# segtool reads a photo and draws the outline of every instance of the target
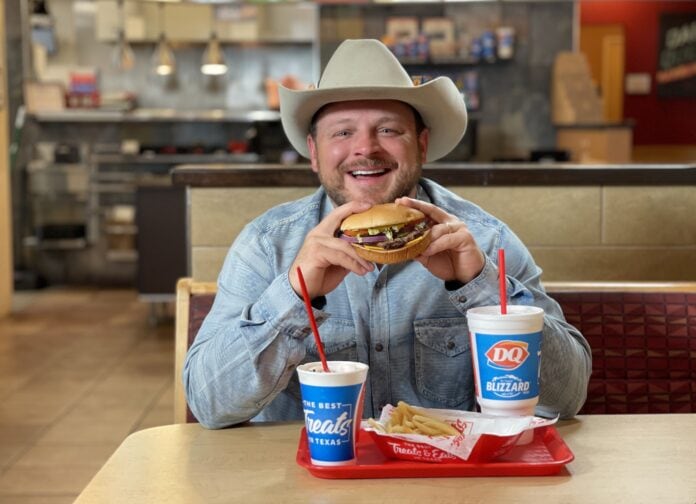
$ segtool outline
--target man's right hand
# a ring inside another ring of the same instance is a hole
[[[303,296],[297,272],[297,266],[301,268],[310,299],[322,296],[334,290],[343,280],[348,273],[352,272],[361,276],[374,269],[373,264],[359,257],[350,244],[345,241],[335,237],[335,233],[344,219],[352,214],[367,210],[372,205],[364,202],[352,201],[333,210],[313,229],[309,232],[289,271],[289,280],[292,287],[298,295]]]

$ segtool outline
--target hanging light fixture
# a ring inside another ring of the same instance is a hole
[[[176,62],[172,51],[165,37],[164,33],[161,34],[153,56],[155,72],[159,75],[166,76],[173,74],[176,69]]]
[[[224,75],[228,70],[220,43],[215,32],[213,31],[210,36],[208,44],[204,53],[201,68],[201,72],[206,75],[215,76]]]
[[[162,76],[168,76],[174,74],[176,69],[176,63],[174,54],[166,38],[162,13],[164,7],[164,3],[159,3],[159,16],[160,34],[158,43],[153,54],[153,64],[155,73]]]
[[[120,24],[117,43],[113,55],[113,63],[116,68],[123,71],[129,71],[134,67],[135,61],[135,57],[133,51],[126,38],[125,31],[124,13],[123,0],[119,0],[118,5]]]

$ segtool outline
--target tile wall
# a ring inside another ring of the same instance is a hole
[[[693,187],[670,186],[650,187],[616,187],[582,186],[573,187],[450,187],[454,192],[479,205],[508,224],[529,248],[539,266],[544,270],[543,281],[696,281],[696,200]],[[191,273],[196,280],[214,281],[230,245],[236,235],[250,219],[276,204],[312,193],[312,188],[238,188],[210,189],[196,188],[190,190],[190,205]]]

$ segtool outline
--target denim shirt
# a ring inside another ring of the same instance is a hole
[[[470,307],[499,304],[496,260],[499,247],[505,248],[508,303],[538,306],[545,310],[540,382],[540,403],[561,413],[562,418],[574,415],[584,403],[591,366],[590,348],[580,332],[566,322],[559,305],[546,294],[540,282],[541,269],[536,266],[528,250],[507,226],[478,207],[428,179],[420,179],[417,198],[431,202],[465,222],[486,257],[483,271],[468,284],[453,287],[437,278],[416,261],[384,266],[362,276],[350,273],[336,289],[325,296],[325,306],[314,311],[328,360],[356,360],[370,365],[366,386],[364,412],[366,417],[378,416],[383,405],[401,400],[426,407],[470,410],[476,407],[470,346],[465,313]],[[289,284],[288,271],[307,235],[334,207],[322,187],[313,195],[274,207],[247,225],[240,233],[228,253],[218,279],[218,291],[214,303],[188,353],[183,373],[187,402],[200,423],[209,428],[219,428],[249,420],[298,420],[303,418],[296,368],[301,363],[319,360],[304,304]]]

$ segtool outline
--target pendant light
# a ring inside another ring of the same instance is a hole
[[[201,68],[201,72],[206,75],[215,76],[225,75],[228,69],[224,59],[224,55],[215,31],[212,30],[208,44],[204,53]]]
[[[162,76],[169,76],[175,73],[176,67],[176,61],[172,50],[166,38],[162,13],[164,6],[163,2],[158,4],[159,10],[158,15],[160,30],[159,40],[153,55],[153,64],[155,73]]]
[[[118,8],[120,21],[120,25],[118,33],[118,38],[116,46],[114,50],[113,59],[114,66],[121,71],[129,71],[134,67],[135,61],[135,57],[133,51],[126,38],[125,32],[124,11],[123,0],[118,0]]]

